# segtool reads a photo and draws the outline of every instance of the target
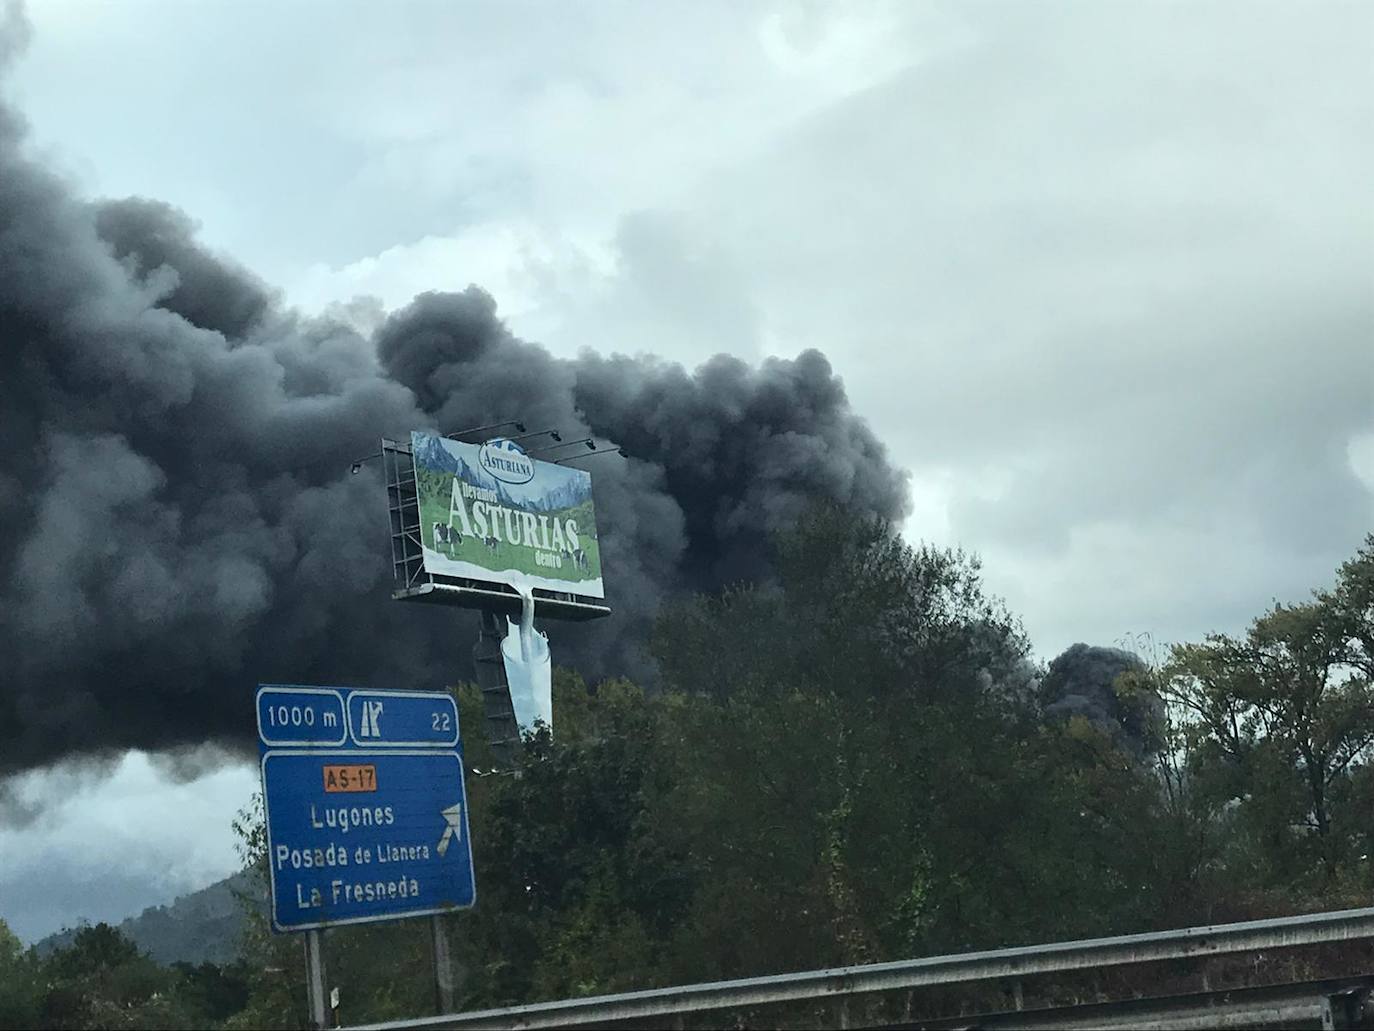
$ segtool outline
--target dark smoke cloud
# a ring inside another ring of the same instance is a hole
[[[622,672],[652,678],[642,647],[653,615],[668,595],[766,574],[764,539],[817,498],[895,519],[906,512],[905,483],[865,424],[850,411],[842,386],[820,353],[753,366],[720,355],[694,372],[648,358],[583,356],[568,362],[510,334],[482,290],[424,294],[364,332],[343,314],[305,319],[256,277],[196,243],[192,221],[167,205],[141,199],[89,204],[25,154],[21,119],[0,104],[0,580],[0,773],[135,747],[164,751],[177,769],[185,747],[209,740],[240,748],[252,738],[251,694],[258,680],[435,687],[469,676],[475,618],[470,613],[391,603],[384,491],[374,462],[363,475],[349,476],[349,461],[375,450],[377,438],[422,429],[452,430],[518,416],[531,427],[622,442],[634,457],[592,459],[612,618],[591,626],[550,627],[557,657],[593,677]]]
[[[211,256],[191,241],[196,226],[185,214],[165,203],[136,198],[106,203],[96,211],[96,231],[128,269],[132,278],[143,281],[163,268],[177,270],[177,284],[160,299],[160,306],[183,317],[190,324],[220,332],[230,339],[241,338],[269,315],[274,298],[268,288],[245,270],[224,259]]]
[[[1127,672],[1143,673],[1147,667],[1138,655],[1125,650],[1075,643],[1053,660],[1039,685],[1039,696],[1046,718],[1063,721],[1079,715],[1132,754],[1140,756],[1156,747],[1154,720],[1162,714],[1162,701],[1152,693],[1144,692],[1137,696],[1123,695],[1117,690],[1118,677]]]

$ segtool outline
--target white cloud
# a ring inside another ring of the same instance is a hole
[[[1347,443],[1347,459],[1351,470],[1364,485],[1369,492],[1371,509],[1374,509],[1374,431],[1353,436]]]
[[[839,5],[810,0],[793,0],[773,5],[758,22],[758,35],[763,51],[773,65],[792,79],[825,84],[819,89],[830,100],[871,87],[930,53],[963,40],[963,27],[936,7],[889,0],[869,0]]]
[[[33,823],[0,827],[0,915],[24,940],[34,940],[80,920],[115,922],[224,877],[239,868],[230,820],[259,787],[254,765],[230,763],[184,783],[172,782],[145,753],[129,752],[108,771],[67,765],[23,774],[9,782],[20,806],[37,812]]]
[[[295,301],[310,310],[320,310],[330,303],[362,295],[378,297],[389,310],[402,306],[416,294],[416,283],[427,283],[426,289],[460,291],[475,282],[499,299],[502,311],[509,316],[517,316],[537,308],[540,298],[539,270],[556,260],[555,249],[559,242],[538,231],[531,223],[505,223],[476,224],[453,236],[427,236],[414,243],[390,247],[380,253],[335,268],[325,263],[316,263],[301,274],[289,292]]]
[[[613,249],[621,219],[647,209],[671,205],[703,179],[766,150],[794,125],[893,74],[918,58],[909,41],[916,25],[938,25],[931,17],[916,18],[908,4],[868,3],[837,9],[792,2],[771,5],[705,5],[693,9],[686,26],[649,7],[618,8],[615,18],[590,8],[557,33],[559,18],[540,19],[520,46],[533,57],[541,45],[559,49],[515,68],[494,41],[510,39],[511,24],[488,11],[472,25],[445,24],[410,44],[431,52],[428,60],[368,58],[374,72],[363,93],[330,77],[309,87],[316,116],[334,133],[361,148],[362,159],[331,188],[354,210],[431,206],[471,213],[459,230],[431,226],[420,236],[344,262],[312,263],[307,273],[288,274],[288,297],[310,309],[348,298],[361,284],[380,283],[373,291],[402,301],[423,290],[447,287],[455,262],[484,273],[503,310],[514,312],[556,304],[581,282],[588,262]],[[546,271],[542,300],[524,292],[541,286],[521,274],[531,249]],[[935,47],[949,32],[930,31],[924,49]],[[696,36],[696,47],[681,47],[683,32]],[[457,43],[456,52],[440,56],[434,48]]]

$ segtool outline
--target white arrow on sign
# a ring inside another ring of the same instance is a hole
[[[461,804],[457,804],[441,811],[447,825],[437,846],[437,852],[441,858],[445,855],[451,840],[456,839],[461,839]]]

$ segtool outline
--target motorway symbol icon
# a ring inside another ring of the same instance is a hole
[[[381,736],[379,722],[383,709],[383,703],[379,701],[363,701],[362,706],[362,718],[359,737],[377,738]]]

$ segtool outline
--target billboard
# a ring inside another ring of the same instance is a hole
[[[605,598],[589,472],[532,459],[514,442],[499,438],[483,444],[466,443],[415,431],[411,436],[424,568],[430,574],[498,582],[517,588],[533,588]]]

